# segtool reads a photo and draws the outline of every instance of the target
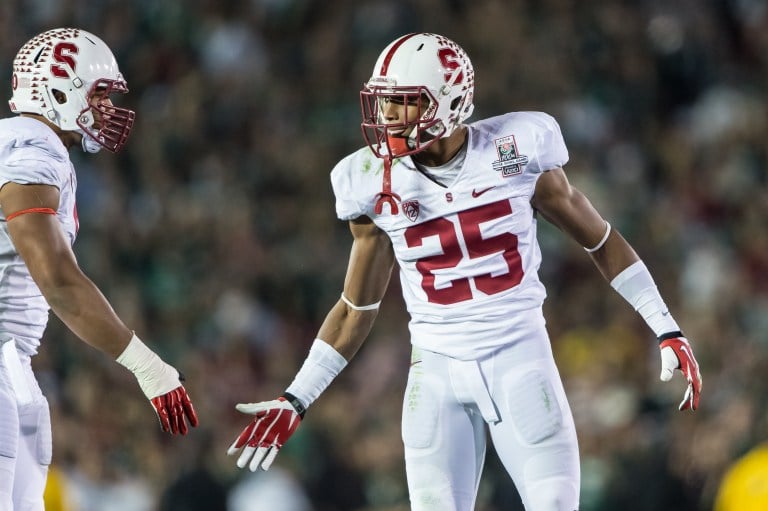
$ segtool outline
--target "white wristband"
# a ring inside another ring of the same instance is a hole
[[[178,370],[166,363],[155,353],[150,349],[134,334],[126,348],[116,361],[134,373],[142,390],[149,400],[167,393],[181,385]]]
[[[597,245],[592,248],[583,247],[585,251],[589,253],[593,253],[600,249],[606,242],[610,234],[611,230],[611,225],[606,220],[606,230],[604,235]]]
[[[611,282],[611,286],[632,305],[635,310],[641,315],[657,337],[665,333],[681,330],[670,313],[658,290],[656,285],[645,264],[641,261],[637,261],[618,274]]]
[[[306,408],[310,406],[328,386],[347,364],[347,360],[331,346],[321,339],[315,339],[307,357],[301,368],[288,388],[286,392],[296,397]]]

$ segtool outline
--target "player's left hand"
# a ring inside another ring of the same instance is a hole
[[[283,444],[291,437],[300,423],[301,417],[292,404],[283,397],[275,400],[257,403],[237,404],[236,409],[243,413],[255,415],[255,419],[246,427],[232,445],[228,448],[227,454],[232,455],[243,449],[237,461],[237,467],[242,468],[249,464],[249,469],[253,472],[260,468],[265,471],[269,469]]]
[[[669,338],[661,341],[659,346],[661,354],[661,370],[660,379],[665,382],[670,381],[675,370],[679,369],[686,378],[688,385],[683,399],[679,406],[679,410],[691,409],[692,411],[698,408],[699,401],[702,384],[702,378],[692,349],[687,339],[682,336]]]

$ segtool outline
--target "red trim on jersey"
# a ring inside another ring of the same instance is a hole
[[[419,35],[416,33],[412,33],[404,36],[401,39],[394,43],[386,56],[382,64],[379,74],[381,76],[386,76],[388,71],[388,67],[395,53],[403,43],[412,37]]]
[[[31,213],[40,213],[47,214],[56,215],[56,211],[50,208],[28,208],[15,212],[11,214],[6,217],[6,222],[14,218],[24,214]]]

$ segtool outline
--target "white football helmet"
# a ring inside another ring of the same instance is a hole
[[[29,113],[41,115],[64,131],[78,131],[83,137],[83,149],[89,152],[97,152],[103,147],[116,153],[126,142],[135,119],[135,112],[112,105],[109,99],[110,93],[127,93],[127,85],[109,48],[101,39],[86,31],[74,28],[60,28],[47,31],[34,37],[21,48],[14,59],[12,82],[13,97],[9,100],[10,109],[15,113]],[[92,100],[98,89],[98,100]]]
[[[362,125],[363,135],[371,150],[379,157],[398,157],[419,152],[440,138],[450,136],[457,127],[473,113],[474,70],[467,54],[458,44],[443,36],[430,33],[411,33],[398,38],[387,46],[377,59],[372,76],[361,91]],[[390,100],[402,104],[424,104],[424,113],[417,121],[388,124],[382,115],[381,106]],[[406,140],[401,137],[389,136],[388,130],[401,132],[405,128],[412,128]]]

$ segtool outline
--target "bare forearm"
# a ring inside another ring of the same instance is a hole
[[[329,312],[319,330],[318,337],[330,345],[348,361],[352,359],[369,334],[377,315],[377,310],[356,311],[348,307],[343,301],[339,300]]]
[[[621,235],[616,229],[612,229],[609,236],[604,245],[601,249],[590,254],[595,264],[606,280],[610,281],[622,271],[640,259],[631,246]]]
[[[124,350],[131,338],[132,333],[119,318],[107,300],[94,284],[87,277],[83,276],[71,282],[47,286],[43,287],[43,293],[55,314],[65,323],[70,330],[86,343],[104,352],[113,358],[117,358]]]

